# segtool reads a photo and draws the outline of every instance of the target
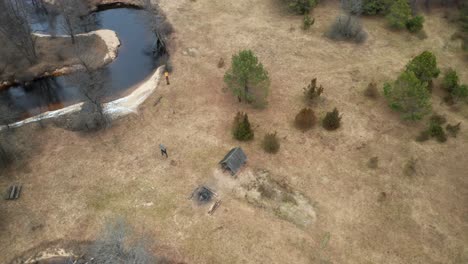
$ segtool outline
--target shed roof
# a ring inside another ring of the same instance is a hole
[[[244,165],[247,160],[247,158],[245,154],[241,148],[240,147],[236,147],[236,148],[231,149],[226,155],[220,162],[222,165],[224,169],[229,169],[233,175],[237,173],[243,164]]]

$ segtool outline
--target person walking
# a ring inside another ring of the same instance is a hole
[[[162,144],[159,145],[161,151],[161,155],[163,156],[167,156],[165,157],[168,158],[167,150],[165,146]]]
[[[167,85],[170,85],[169,77],[169,73],[166,69],[165,73],[164,73]]]

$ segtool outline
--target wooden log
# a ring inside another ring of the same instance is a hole
[[[10,198],[10,194],[12,190],[13,186],[10,186],[7,191],[5,197],[4,195],[5,200],[9,200]]]
[[[14,199],[18,199],[20,196],[21,191],[22,189],[22,185],[19,185],[16,192]]]
[[[13,189],[12,187],[9,198],[10,200],[14,199],[17,187],[16,185],[13,185]]]
[[[221,200],[217,200],[211,207],[208,212],[208,214],[212,215],[219,206],[220,206]]]
[[[155,102],[153,105],[153,107],[159,104],[163,97],[161,95]]]

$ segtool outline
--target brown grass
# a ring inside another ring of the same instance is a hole
[[[386,30],[384,19],[366,18],[362,21],[370,36],[363,45],[329,41],[323,34],[338,13],[337,2],[320,4],[314,11],[316,22],[309,32],[300,31],[302,17],[288,15],[270,0],[210,0],[193,2],[162,0],[161,6],[176,29],[172,57],[174,68],[170,87],[162,83],[155,94],[142,106],[140,115],[121,119],[110,129],[92,136],[81,136],[52,126],[37,132],[35,136],[43,151],[29,160],[29,170],[19,167],[0,178],[0,191],[13,181],[24,183],[23,197],[17,202],[1,202],[0,257],[7,259],[45,240],[67,239],[92,240],[107,216],[122,215],[140,229],[152,235],[175,255],[190,263],[328,263],[465,263],[467,258],[467,177],[468,133],[462,129],[458,137],[442,145],[435,142],[417,143],[413,139],[425,124],[405,124],[386,105],[382,99],[369,100],[362,95],[362,90],[371,80],[380,84],[394,78],[412,57],[429,48],[435,53],[442,68],[451,67],[459,70],[463,82],[467,82],[466,63],[461,58],[457,42],[449,39],[455,31],[443,18],[441,10],[433,10],[426,20],[427,39],[421,40],[409,33]],[[291,188],[307,197],[312,203],[317,214],[317,220],[306,228],[302,228],[234,197],[228,189],[256,167],[275,172],[276,182],[286,179]],[[224,69],[216,68],[219,57],[228,58],[245,47],[254,50],[271,75],[272,85],[268,108],[259,111],[237,103],[237,99],[222,91]],[[232,139],[230,132],[231,116],[238,111],[245,111],[256,120],[255,132],[260,135],[274,130],[283,135],[281,151],[276,155],[266,155],[255,141],[241,144],[248,156],[248,165],[235,180],[224,174],[221,182],[213,176],[217,163],[230,148],[240,144]],[[301,88],[312,77],[317,77],[326,88],[323,101],[314,109],[319,117],[336,105],[343,114],[342,128],[331,134],[319,128],[303,134],[293,127],[293,116],[304,106]],[[213,183],[223,201],[221,206],[212,217],[185,198],[202,183]],[[451,123],[466,122],[468,115],[464,106],[457,113],[448,110],[435,90],[433,100],[437,112],[445,114]],[[410,178],[405,173],[405,165],[413,157],[417,158],[416,171]],[[373,170],[367,167],[368,157],[379,156],[379,167]],[[169,159],[160,158],[158,143],[168,146]],[[196,48],[195,57],[182,55],[189,48]],[[32,231],[32,223],[42,223],[44,228]],[[155,108],[152,104],[160,95],[164,98]],[[144,207],[146,202],[153,202],[154,206]]]

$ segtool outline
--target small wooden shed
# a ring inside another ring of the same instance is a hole
[[[221,166],[224,170],[229,170],[232,176],[233,175],[234,176],[247,161],[247,158],[244,152],[240,147],[236,147],[236,148],[231,149],[226,155],[220,162]]]

